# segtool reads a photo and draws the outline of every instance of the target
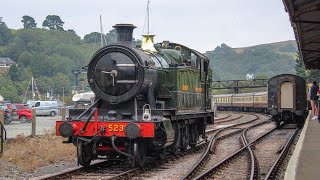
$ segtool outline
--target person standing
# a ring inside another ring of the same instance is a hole
[[[315,80],[314,82],[313,80],[312,85],[309,91],[311,105],[312,107],[313,118],[311,119],[317,119],[318,117],[318,98],[317,94],[319,90],[319,88]]]

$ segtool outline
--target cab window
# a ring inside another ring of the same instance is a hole
[[[40,102],[36,102],[34,106],[35,107],[39,107],[40,106]]]

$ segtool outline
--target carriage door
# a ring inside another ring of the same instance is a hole
[[[282,109],[286,109],[293,108],[294,103],[293,84],[290,82],[284,82],[281,84],[280,91],[280,99],[281,97],[280,102],[281,102],[280,107]]]

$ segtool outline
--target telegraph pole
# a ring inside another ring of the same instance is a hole
[[[34,95],[35,97],[34,90],[34,78],[32,76],[32,83],[31,81],[32,89],[32,99],[34,102]]]

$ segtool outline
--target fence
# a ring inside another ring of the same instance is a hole
[[[3,110],[0,110],[0,142],[1,140],[0,145],[0,156],[1,156],[4,150],[4,145],[3,145],[6,138],[6,131],[4,127],[4,114]]]

